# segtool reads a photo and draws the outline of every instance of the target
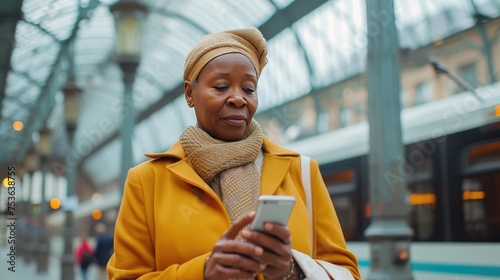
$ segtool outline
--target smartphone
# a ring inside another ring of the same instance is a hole
[[[277,223],[283,225],[287,224],[291,213],[295,203],[295,197],[291,196],[271,195],[264,195],[259,197],[259,199],[255,218],[251,224],[250,229],[255,230],[264,231],[264,222],[270,222]]]

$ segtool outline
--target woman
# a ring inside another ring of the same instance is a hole
[[[310,266],[306,261],[298,264],[295,256],[302,253],[305,258],[323,260],[343,268],[359,280],[356,258],[347,250],[338,220],[318,168],[317,162],[311,160],[311,181],[314,210],[313,226],[314,240],[310,238],[311,232],[300,172],[300,155],[279,146],[263,135],[260,126],[253,118],[258,106],[257,83],[266,61],[267,50],[265,39],[257,29],[251,28],[211,34],[203,37],[186,59],[184,78],[185,95],[188,106],[194,108],[198,126],[186,128],[177,142],[165,153],[149,155],[153,160],[140,164],[129,171],[120,211],[116,222],[115,241],[115,252],[108,264],[109,279],[218,279],[304,279]],[[267,223],[265,233],[249,230],[248,226],[253,219],[259,195],[293,195],[297,200],[287,226]]]
[[[75,258],[76,264],[80,267],[81,275],[82,280],[87,280],[88,270],[89,267],[92,262],[92,256],[94,253],[94,251],[88,240],[87,234],[83,234],[81,238],[81,240],[80,244],[76,247],[75,252]]]

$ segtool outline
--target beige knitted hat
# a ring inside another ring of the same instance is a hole
[[[261,32],[256,28],[251,28],[231,30],[207,35],[201,38],[199,42],[189,54],[186,59],[183,79],[189,81],[194,81],[207,63],[218,56],[229,53],[240,53],[246,56],[251,62],[255,68],[257,73],[258,78],[267,61],[267,46],[266,41]]]

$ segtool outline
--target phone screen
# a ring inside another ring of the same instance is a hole
[[[292,196],[259,196],[259,201],[255,217],[251,225],[251,229],[254,230],[264,231],[264,222],[270,222],[277,223],[283,225],[287,224],[292,210],[295,203],[295,198]]]

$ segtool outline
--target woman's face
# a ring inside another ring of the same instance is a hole
[[[257,109],[258,101],[256,89],[257,87],[257,76],[256,71],[249,59],[244,55],[237,53],[230,53],[216,57],[207,64],[205,66],[198,76],[196,87],[192,82],[184,81],[186,99],[192,99],[199,128],[201,128],[214,138],[226,141],[236,141],[241,139],[248,128]]]

